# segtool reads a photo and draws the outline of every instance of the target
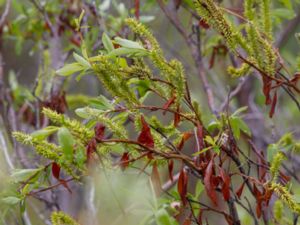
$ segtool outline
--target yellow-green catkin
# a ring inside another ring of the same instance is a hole
[[[20,132],[13,132],[13,137],[19,142],[25,145],[29,146],[33,146],[36,150],[36,152],[46,158],[51,160],[58,161],[60,157],[60,155],[62,151],[57,145],[50,143],[46,141],[42,141],[33,137],[30,135]]]
[[[300,214],[300,207],[298,203],[294,200],[292,196],[287,189],[287,188],[277,183],[273,182],[272,181],[269,185],[270,190],[273,190],[281,201],[282,201],[294,212],[298,214]]]
[[[79,225],[79,223],[78,223],[72,218],[68,215],[61,211],[57,211],[59,212],[53,212],[51,215],[51,221],[53,225]]]
[[[77,178],[72,167],[72,164],[68,162],[65,160],[61,160],[62,158],[62,148],[52,143],[50,143],[44,140],[40,140],[28,134],[27,134],[20,132],[13,132],[12,134],[15,139],[19,142],[25,145],[34,147],[37,154],[41,155],[42,156],[47,159],[51,160],[57,163],[70,175],[75,178]]]
[[[87,128],[77,120],[73,120],[64,116],[63,114],[60,114],[48,108],[43,108],[42,113],[47,117],[55,124],[59,125],[64,126],[69,129],[72,135],[83,143],[85,143],[86,144],[94,135],[93,131],[92,131]]]
[[[265,33],[271,42],[272,38],[272,25],[270,9],[270,0],[262,0],[259,5],[260,5],[261,11],[262,20],[263,28]]]
[[[176,99],[175,101],[177,106],[183,98],[185,93],[185,75],[183,67],[181,63],[177,60],[172,60],[169,62],[164,58],[163,52],[154,36],[152,34],[144,25],[139,22],[131,18],[126,20],[126,22],[131,29],[137,34],[142,37],[144,41],[146,46],[150,52],[150,57],[153,63],[160,71],[161,76],[174,86],[171,92],[169,91],[167,92],[168,96],[165,97],[170,98],[172,97],[172,93],[175,94]],[[156,90],[164,95],[167,93],[161,89],[158,85],[155,85]]]
[[[277,177],[278,177],[279,171],[282,161],[286,159],[286,157],[283,152],[278,152],[274,157],[271,163],[270,171],[272,179],[272,181],[276,181]]]
[[[234,77],[239,77],[244,76],[247,72],[248,74],[249,68],[250,70],[250,65],[245,63],[244,63],[239,67],[241,68],[237,68],[230,66],[227,68],[227,72]]]

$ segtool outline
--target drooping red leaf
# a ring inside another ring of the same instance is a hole
[[[129,162],[129,154],[128,152],[124,152],[120,160],[119,164],[122,170],[124,170],[128,167],[129,163],[128,160]]]
[[[205,171],[204,179],[204,183],[206,191],[209,197],[216,207],[218,205],[217,198],[217,194],[215,188],[216,188],[213,184],[212,180],[213,172],[213,159],[211,159]]]
[[[89,164],[92,158],[92,155],[95,151],[97,147],[97,143],[95,138],[92,138],[89,142],[86,148],[87,164]]]
[[[277,91],[275,91],[272,101],[271,108],[269,113],[269,117],[272,118],[274,114],[277,102]]]
[[[138,142],[141,142],[139,143],[143,144],[148,147],[153,148],[154,148],[154,142],[149,125],[148,125],[143,116],[141,116],[142,129],[140,135],[139,133]]]
[[[152,167],[151,179],[154,189],[154,190],[156,194],[156,196],[159,196],[162,190],[161,188],[161,184],[158,168],[156,162],[155,162]]]
[[[187,172],[183,169],[182,168],[178,179],[178,187],[177,185],[178,192],[181,198],[183,205],[186,205],[187,203],[186,194],[187,196],[187,191],[188,177]]]
[[[241,186],[237,189],[236,194],[238,196],[239,200],[241,196],[245,185],[245,182],[243,182]]]
[[[170,180],[173,182],[173,172],[174,162],[171,158],[171,160],[169,160],[168,165],[168,171]]]
[[[178,150],[182,150],[183,147],[185,142],[193,135],[191,132],[184,132],[182,136],[181,140],[177,147]]]
[[[272,80],[269,78],[265,76],[263,76],[263,92],[266,98],[265,104],[267,105],[271,104],[271,100],[270,93],[272,84]]]
[[[164,105],[163,108],[165,111],[162,113],[165,115],[167,111],[165,110],[168,109],[175,101],[176,97],[174,94],[173,97],[168,100]]]
[[[205,29],[209,29],[210,27],[208,23],[203,19],[199,20],[199,26]]]
[[[222,188],[222,193],[225,201],[228,201],[230,197],[230,176],[227,174],[226,173],[224,169],[220,167],[219,169],[221,178],[222,178],[223,183]]]
[[[204,138],[203,131],[203,127],[202,125],[198,123],[197,128],[197,139],[198,141],[200,150],[199,148],[198,151],[200,151],[204,148],[204,144],[203,139]]]
[[[52,174],[57,180],[61,179],[59,178],[60,172],[60,166],[55,162],[53,162],[52,165]]]
[[[139,20],[140,14],[140,0],[135,0],[135,17],[138,21]]]
[[[263,199],[265,202],[267,207],[269,204],[269,202],[272,196],[273,192],[273,190],[269,189],[265,189],[265,193],[264,194]]]
[[[209,61],[209,69],[213,68],[215,60],[216,54],[216,50],[217,49],[213,48],[213,51]]]
[[[60,93],[56,93],[53,95],[52,95],[50,99],[42,102],[41,105],[42,108],[46,107],[51,109],[59,113],[60,113],[64,114],[67,109],[66,93],[64,92]]]
[[[177,111],[178,112],[174,113],[174,126],[177,127],[180,122],[181,118],[179,113],[180,111],[179,107],[177,107]]]
[[[105,126],[103,124],[99,123],[97,123],[94,129],[95,135],[95,137],[96,141],[101,142],[102,138],[103,140],[105,130]]]

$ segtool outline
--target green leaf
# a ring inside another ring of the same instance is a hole
[[[234,139],[239,139],[240,137],[240,126],[239,121],[237,117],[234,117],[229,119],[231,128],[234,136],[236,138]]]
[[[34,131],[35,132],[31,133],[31,136],[37,139],[42,140],[46,139],[47,137],[55,132],[59,129],[59,127],[53,126],[49,126],[47,127],[46,127],[40,130]]]
[[[21,202],[22,199],[14,196],[7,196],[9,197],[5,197],[1,199],[3,203],[4,202],[6,204],[12,205],[19,204],[17,203]]]
[[[166,210],[167,209],[162,208],[160,209],[156,212],[155,213],[156,224],[159,225],[177,225],[178,223],[170,216]]]
[[[213,148],[214,152],[218,154],[219,156],[220,152],[220,147],[216,145],[217,146],[213,146]]]
[[[240,131],[242,131],[246,134],[250,136],[251,136],[251,132],[250,129],[246,123],[239,117],[233,117],[231,116],[229,120],[234,136],[234,137],[238,139],[240,136]]]
[[[106,33],[103,33],[102,38],[102,42],[104,46],[104,47],[107,51],[108,53],[114,50],[114,48],[113,44],[111,40]]]
[[[80,71],[81,71],[85,69],[82,65],[77,62],[75,63],[68,64],[56,71],[57,74],[63,76],[68,76]]]
[[[67,158],[65,159],[71,160],[73,157],[73,146],[75,142],[73,137],[69,130],[67,128],[63,127],[61,128],[60,128],[57,134],[59,143],[62,148],[64,155]]]
[[[218,122],[215,121],[211,121],[213,122],[209,123],[207,128],[209,132],[213,132],[215,129],[219,129],[221,126],[220,122],[216,121]]]
[[[243,112],[245,112],[248,108],[248,106],[243,106],[245,107],[242,107],[236,110],[231,116],[232,117],[236,116]]]
[[[31,177],[35,177],[35,173],[37,176],[38,174],[42,169],[43,168],[39,168],[35,169],[17,169],[13,170],[12,174],[11,175],[11,176],[15,182],[19,182],[27,180]]]
[[[155,18],[155,16],[140,16],[139,20],[140,18],[140,22],[145,23],[147,23],[153,21]]]
[[[120,45],[125,48],[134,49],[147,50],[137,42],[131,41],[132,40],[123,39],[119,37],[117,37],[113,40]]]
[[[203,191],[204,190],[204,186],[201,181],[198,181],[196,185],[195,194],[194,198],[195,198],[197,201]]]
[[[89,119],[91,117],[87,110],[88,108],[89,107],[86,107],[82,108],[77,108],[75,111],[76,115],[84,119]],[[103,110],[100,110],[96,109],[93,108],[93,112],[99,112],[97,113],[102,114],[106,111]]]
[[[86,59],[74,52],[73,51],[73,56],[78,63],[83,67],[86,69],[92,68],[91,67],[90,63],[86,60]]]
[[[115,49],[108,54],[108,56],[113,56],[111,57],[117,56],[121,56],[125,55],[131,57],[140,57],[145,56],[149,53],[144,49],[140,49],[128,48],[123,47]]]
[[[106,97],[102,95],[101,95],[95,99],[93,99],[89,102],[91,103],[90,105],[95,108],[102,110],[113,110],[114,108],[114,107]]]
[[[216,144],[214,140],[211,136],[205,136],[205,141],[211,145],[213,146],[216,145]]]

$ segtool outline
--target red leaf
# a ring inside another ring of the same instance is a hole
[[[58,181],[59,179],[60,171],[60,167],[57,163],[53,162],[52,165],[52,174]]]
[[[101,142],[102,138],[103,140],[105,130],[105,126],[99,123],[97,123],[94,129],[95,135],[95,139],[99,142]]]
[[[178,179],[178,187],[177,185],[179,195],[180,195],[183,205],[186,205],[187,204],[187,200],[186,197],[187,191],[188,177],[186,171],[183,169],[182,168]]]
[[[209,61],[209,69],[213,68],[215,60],[216,54],[216,50],[217,52],[216,48],[213,48],[213,52],[211,57]]]
[[[214,204],[216,206],[218,205],[217,200],[217,195],[215,189],[215,185],[214,187],[212,179],[213,171],[213,159],[211,159],[206,169],[204,179],[204,183],[206,191],[211,200]]]
[[[174,126],[177,127],[180,122],[180,118],[181,120],[179,112],[179,110],[180,112],[179,107],[177,107],[177,111],[178,112],[174,113]]]
[[[94,138],[90,140],[86,148],[87,159],[87,163],[89,163],[92,158],[92,153],[94,153],[96,149],[97,145],[96,139]]]
[[[156,162],[155,161],[152,167],[151,180],[154,187],[154,190],[156,194],[156,196],[159,196],[160,195],[162,188],[161,190],[161,185],[159,173]]]
[[[203,19],[202,18],[199,22],[199,26],[205,29],[209,29],[210,27],[208,23]]]
[[[272,101],[271,109],[269,113],[269,117],[272,118],[274,114],[276,105],[277,103],[277,91],[275,91]]]
[[[154,148],[154,142],[151,132],[150,128],[146,122],[143,116],[141,116],[142,130],[138,138],[138,142],[142,143],[143,144],[148,147],[153,148]]]
[[[263,76],[263,92],[266,98],[266,100],[265,104],[267,105],[271,104],[271,100],[270,93],[271,89],[272,81],[270,78]]]
[[[173,97],[168,100],[164,105],[163,108],[165,111],[164,110],[163,115],[165,115],[167,111],[165,110],[168,109],[175,101],[176,97],[174,94]]]
[[[168,167],[168,171],[170,180],[173,182],[173,170],[174,164],[173,160],[169,160]]]
[[[120,160],[120,163],[119,163],[122,170],[126,169],[128,167],[129,163],[128,160],[129,162],[129,154],[130,153],[127,152],[123,153],[123,154]]]
[[[220,167],[220,169],[219,167],[221,177],[223,181],[222,189],[222,193],[225,201],[228,201],[230,197],[230,176],[228,176],[224,170],[224,169]]]
[[[242,183],[242,184],[236,192],[236,194],[240,200],[240,198],[242,193],[245,185],[245,182]]]
[[[135,0],[135,17],[138,21],[139,20],[140,14],[140,1],[139,0]]]
[[[199,145],[200,149],[197,150],[200,151],[204,148],[203,135],[203,127],[202,125],[198,123],[197,128],[197,138]]]

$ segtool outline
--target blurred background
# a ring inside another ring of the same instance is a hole
[[[98,55],[104,47],[101,38],[104,31],[112,38],[118,36],[125,38],[133,36],[124,24],[124,18],[137,17],[148,26],[158,40],[168,59],[176,58],[183,63],[193,98],[200,103],[203,119],[207,125],[215,120],[215,116],[210,111],[203,85],[203,81],[199,75],[191,52],[182,36],[170,21],[162,9],[160,3],[176,8],[177,18],[193,39],[200,38],[203,66],[207,80],[214,95],[216,109],[218,113],[227,111],[231,113],[244,106],[249,107],[243,118],[252,131],[252,140],[259,149],[267,149],[270,143],[276,143],[284,133],[293,133],[295,138],[300,138],[300,114],[296,104],[286,92],[280,90],[274,120],[268,117],[269,108],[265,106],[265,98],[262,92],[261,77],[254,73],[238,79],[231,79],[225,69],[231,64],[233,56],[228,53],[224,41],[213,29],[207,29],[199,25],[199,19],[193,15],[194,9],[190,0],[157,1],[153,0],[138,1],[130,0],[0,0],[0,18],[5,18],[0,24],[0,108],[2,115],[0,122],[2,156],[0,164],[0,188],[4,190],[16,188],[16,184],[11,185],[8,173],[13,169],[21,167],[30,168],[35,166],[19,159],[32,150],[23,148],[10,137],[11,130],[22,130],[29,133],[42,124],[34,124],[33,109],[41,106],[34,101],[37,95],[41,103],[61,102],[67,92],[67,110],[57,103],[63,111],[74,117],[73,109],[86,105],[86,96],[95,97],[101,94],[107,95],[100,83],[93,74],[84,75],[78,82],[72,75],[66,81],[60,77],[55,76],[55,71],[68,62],[73,62],[72,51],[80,52],[81,38],[85,40],[89,55]],[[63,209],[88,224],[96,224],[88,217],[96,207],[100,212],[95,212],[101,224],[134,224],[150,212],[157,203],[147,181],[147,177],[142,175],[136,185],[130,186],[134,183],[129,170],[127,176],[112,175],[109,183],[104,174],[95,174],[96,186],[73,186],[81,193],[86,188],[90,188],[84,197],[72,198],[62,187],[57,190],[56,195]],[[272,1],[272,20],[274,24],[274,43],[291,73],[297,72],[300,64],[299,54],[300,44],[296,34],[300,31],[300,5],[298,0],[286,1]],[[46,207],[56,207],[33,200],[22,221],[29,224],[28,219],[35,212],[39,212],[31,224],[50,224]],[[222,6],[238,14],[243,12],[243,0],[218,0]],[[133,210],[134,217],[125,218],[129,221],[118,218],[124,204]],[[2,217],[3,224],[22,224],[15,218],[7,219],[6,215],[13,212],[6,207]],[[81,23],[82,38],[76,29],[76,21],[84,10],[84,13]],[[232,90],[238,90],[229,105],[225,104]],[[93,209],[89,209],[89,198],[97,200]],[[227,15],[236,24],[242,24],[238,17]],[[300,167],[300,158],[296,158],[295,170]],[[192,142],[185,147],[190,148],[196,144]],[[169,120],[165,117],[161,117],[163,123]],[[150,102],[156,103],[157,99],[153,97]],[[210,220],[219,221],[218,217]],[[90,182],[87,177],[86,185]],[[107,220],[114,217],[114,221]],[[137,15],[137,2],[139,2]],[[3,113],[13,111],[14,113]]]

